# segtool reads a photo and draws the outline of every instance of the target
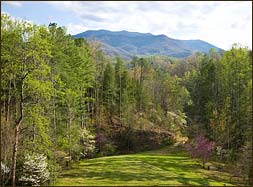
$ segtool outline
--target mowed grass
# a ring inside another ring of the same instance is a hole
[[[172,150],[168,148],[164,148],[156,151],[152,151],[136,154],[103,157],[86,160],[79,163],[73,164],[71,168],[63,172],[62,176],[58,179],[54,185],[59,186],[113,186],[130,186],[132,185],[139,186],[150,185],[148,186],[159,185],[199,185],[203,186],[212,185],[218,186],[233,185],[230,181],[230,178],[228,173],[202,169],[198,161],[188,157],[183,151]]]

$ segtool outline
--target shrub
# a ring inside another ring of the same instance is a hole
[[[108,143],[104,145],[101,151],[103,154],[104,155],[113,155],[116,151],[116,146],[112,145],[114,144]]]
[[[216,153],[220,160],[224,160],[225,157],[228,151],[225,149],[224,149],[220,146],[216,146]]]
[[[57,151],[55,152],[56,162],[62,166],[65,166],[65,157],[69,156],[67,155],[68,154],[62,151]]]
[[[2,183],[6,185],[9,181],[9,178],[8,177],[10,173],[10,169],[7,165],[2,162],[1,163],[1,175]]]
[[[87,129],[85,128],[81,130],[81,137],[82,151],[81,156],[86,157],[91,157],[95,150],[95,136]]]
[[[214,143],[210,141],[206,138],[203,136],[201,135],[196,138],[196,141],[194,145],[189,147],[189,151],[190,151],[192,157],[199,158],[203,161],[203,167],[205,167],[205,164],[209,159],[211,155],[214,148]]]
[[[59,175],[62,170],[61,166],[55,161],[57,160],[48,160],[50,159],[47,160],[48,166],[48,170],[50,173],[50,183],[52,183],[52,184],[56,181],[59,176]]]
[[[22,171],[22,175],[19,180],[24,185],[28,185],[37,186],[42,185],[49,181],[49,178],[50,174],[47,167],[47,163],[46,159],[48,158],[42,154],[37,154],[33,153],[35,154],[27,154],[25,155],[25,159],[23,165]]]

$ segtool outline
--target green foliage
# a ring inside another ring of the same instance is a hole
[[[232,49],[225,52],[223,56],[220,55],[212,51],[201,59],[200,67],[186,74],[185,73],[186,86],[189,91],[193,104],[186,108],[189,118],[193,120],[189,126],[189,133],[192,137],[193,133],[198,134],[202,132],[219,146],[221,150],[225,150],[224,154],[219,156],[220,159],[235,163],[241,161],[240,157],[241,149],[246,146],[247,142],[252,141],[252,134],[250,130],[252,122],[251,113],[252,115],[252,99],[250,99],[252,95],[252,53],[246,48],[236,44],[232,48]],[[250,169],[248,168],[246,173],[250,174]],[[194,126],[195,132],[191,130]],[[239,168],[243,168],[241,164]]]
[[[65,151],[71,153],[80,154],[80,137],[78,134],[80,127],[80,120],[84,118],[85,103],[87,99],[85,95],[87,88],[92,87],[94,67],[93,66],[89,46],[86,41],[81,40],[75,41],[71,36],[67,35],[65,29],[51,23],[49,27],[35,25],[21,20],[16,20],[6,15],[1,15],[1,39],[2,43],[1,48],[1,72],[3,79],[1,83],[1,104],[3,103],[5,107],[2,111],[6,117],[3,122],[5,126],[6,133],[11,131],[9,129],[14,127],[21,115],[21,130],[17,132],[21,134],[19,136],[18,152],[22,155],[26,152],[45,153],[49,160],[49,167],[53,174],[56,174],[58,169],[53,152],[56,149]],[[7,153],[11,152],[12,146],[4,144],[6,150],[4,158],[7,159]],[[28,172],[23,181],[26,180],[26,184],[30,183],[29,179],[31,174]],[[9,134],[10,138],[15,135]],[[52,175],[52,179],[57,177]]]

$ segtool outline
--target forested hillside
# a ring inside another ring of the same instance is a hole
[[[2,13],[1,18],[1,171],[2,175],[1,186],[10,185],[45,185],[52,184],[64,169],[78,160],[104,156],[138,152],[173,144],[184,138],[188,139],[189,151],[193,157],[199,157],[206,161],[210,159],[234,165],[239,176],[244,177],[245,182],[250,183],[252,156],[252,51],[239,45],[234,45],[230,50],[221,53],[211,49],[208,54],[196,53],[183,59],[155,56],[139,58],[135,56],[130,62],[126,62],[120,57],[105,57],[98,43],[89,43],[83,38],[76,39],[67,33],[65,27],[58,27],[56,23],[52,23],[47,26],[36,25],[28,22],[14,19]]]

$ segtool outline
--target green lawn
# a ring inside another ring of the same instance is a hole
[[[136,154],[103,157],[82,161],[79,163],[73,164],[71,169],[65,170],[60,178],[56,181],[55,185],[60,186],[69,186],[71,185],[76,186],[80,185],[87,186],[115,185],[120,186],[133,185],[137,186],[150,185],[206,185],[217,185],[221,186],[226,185],[232,185],[230,182],[228,173],[202,169],[198,161],[190,158],[183,152],[175,151],[164,148],[164,149]]]

